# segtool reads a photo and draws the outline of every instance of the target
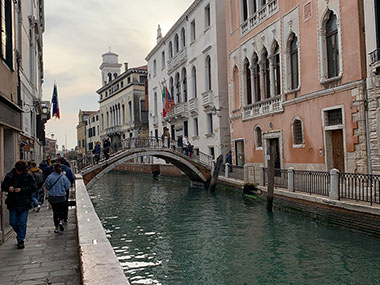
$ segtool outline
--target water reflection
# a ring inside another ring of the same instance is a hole
[[[210,194],[202,189],[191,189],[186,179],[160,177],[159,181],[153,181],[149,175],[128,174],[112,172],[90,190],[95,207],[116,253],[131,284],[314,284],[374,284],[378,282],[380,272],[378,268],[380,244],[378,239],[305,220],[301,216],[278,212],[268,216],[264,205],[254,201],[243,199],[237,194],[221,192]]]

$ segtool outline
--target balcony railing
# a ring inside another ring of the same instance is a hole
[[[374,64],[379,62],[380,60],[380,48],[379,48],[375,50],[369,54],[370,58],[370,65],[374,65]]]
[[[249,17],[249,19],[241,24],[241,34],[242,36],[246,34],[260,24],[273,15],[279,11],[279,7],[278,0],[270,0],[255,13]]]
[[[202,104],[204,108],[212,107],[213,105],[213,91],[211,90],[209,90],[202,93]]]
[[[189,109],[188,102],[183,102],[181,103],[177,103],[177,104],[173,106],[172,110],[169,112],[168,113],[164,119],[166,121],[179,119],[184,118],[188,118],[189,114]]]
[[[198,113],[198,98],[196,97],[189,100],[189,111],[192,113]]]
[[[168,71],[169,75],[171,73],[177,68],[181,65],[186,62],[187,58],[187,51],[185,47],[184,47],[176,54],[175,54],[173,58],[169,59],[167,63],[168,65]]]
[[[108,136],[114,135],[121,134],[122,128],[119,124],[118,126],[114,126],[110,127],[105,130],[107,136]]]
[[[280,112],[283,110],[282,101],[282,97],[280,96],[275,96],[277,97],[270,98],[263,101],[258,102],[248,106],[244,107],[243,119],[253,118],[258,116]]]

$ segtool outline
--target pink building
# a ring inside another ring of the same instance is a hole
[[[276,160],[276,167],[326,171],[335,168],[347,172],[367,172],[367,141],[365,125],[365,89],[366,67],[365,35],[363,29],[362,1],[350,0],[225,0],[226,9],[227,49],[230,115],[232,143],[234,162],[238,165],[253,165],[257,171],[263,166],[267,166],[269,142],[275,143],[279,154]]]

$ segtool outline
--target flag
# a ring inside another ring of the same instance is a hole
[[[56,118],[60,119],[60,114],[58,100],[58,98],[57,87],[55,83],[54,86],[52,100],[52,117],[56,117]]]
[[[167,89],[165,86],[162,91],[163,92],[162,97],[163,114],[164,119],[165,118],[167,113],[166,105],[167,99]]]

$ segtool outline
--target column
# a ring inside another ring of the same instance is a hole
[[[339,200],[339,170],[335,169],[332,169],[330,172],[330,182],[331,180],[330,187],[329,198],[333,200]]]
[[[294,187],[294,168],[290,167],[288,170],[288,190],[291,192],[295,192]]]

